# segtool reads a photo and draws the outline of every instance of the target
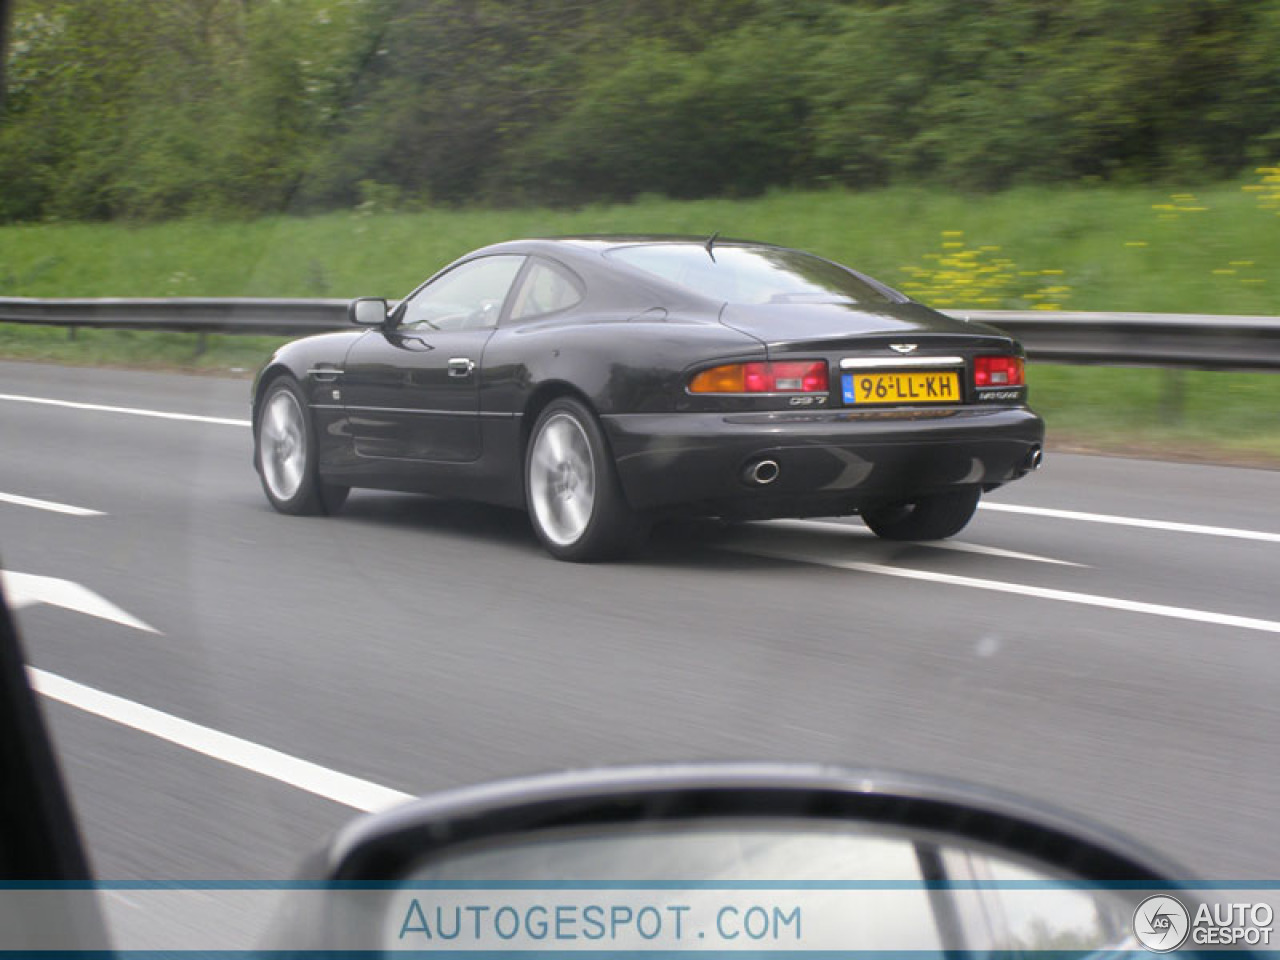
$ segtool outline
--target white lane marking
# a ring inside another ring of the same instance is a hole
[[[911,545],[916,546],[970,553],[1016,560],[1074,567],[1085,567],[1086,565],[1054,558],[982,545],[949,540],[916,543]],[[798,520],[770,520],[762,523],[771,526],[797,530],[817,529],[850,534],[865,538],[875,537],[870,530],[862,527],[830,521]]]
[[[0,400],[30,403],[101,412],[115,413],[164,419],[243,427],[252,427],[251,421],[237,419],[213,417],[136,408],[112,406],[19,395],[0,394]]]
[[[1280,533],[1146,519],[1049,508],[1034,507],[1000,503],[983,502],[979,505],[981,509],[994,511],[1080,521],[1176,532],[1280,543]]]
[[[58,578],[0,570],[0,582],[12,608],[17,609],[42,603],[63,608],[130,627],[141,631],[158,634],[159,631],[79,583]]]
[[[990,580],[863,562],[825,559],[790,550],[763,545],[743,546],[725,545],[720,548],[746,554],[830,567],[858,572],[916,580],[1124,611],[1271,633],[1280,633],[1280,622],[1173,606]]]
[[[90,687],[33,667],[27,667],[32,688],[51,699],[123,725],[201,754],[267,777],[358,810],[372,812],[389,808],[413,798],[407,794],[339,772]]]
[[[1280,542],[1280,533],[1268,532],[1109,515],[1049,508],[1034,507],[1000,503],[982,502],[978,508],[986,510],[1178,532],[1271,542]],[[20,395],[0,394],[0,400],[12,401],[175,420],[244,427],[252,427],[252,420],[231,419],[137,408],[111,406]],[[979,545],[954,543],[944,548],[1002,556],[1008,556],[1016,552],[992,553],[999,548],[986,548]],[[1073,565],[1068,562],[1036,557],[1041,562]],[[1031,559],[1034,555],[1015,555],[1010,558]]]
[[[96,510],[13,494],[0,492],[0,502],[39,509],[51,512],[83,517],[98,516],[105,516],[103,512]]]

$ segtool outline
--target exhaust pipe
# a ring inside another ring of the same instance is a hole
[[[1043,452],[1041,447],[1037,446],[1029,454],[1027,460],[1027,472],[1033,472],[1037,470],[1041,467],[1043,460]]]
[[[763,486],[773,483],[780,476],[780,466],[776,461],[769,459],[764,459],[748,465],[743,472],[744,479],[747,483],[759,486]]]

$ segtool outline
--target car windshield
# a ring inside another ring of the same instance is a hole
[[[606,256],[713,299],[735,304],[806,303],[832,302],[866,304],[884,304],[898,302],[887,288],[871,283],[839,265],[803,252],[762,246],[716,245],[712,243],[657,243],[614,248]]]

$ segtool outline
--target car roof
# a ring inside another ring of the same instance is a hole
[[[651,244],[667,244],[705,248],[712,239],[715,246],[764,251],[782,251],[810,256],[820,260],[825,258],[793,248],[756,241],[707,235],[626,233],[622,234],[584,234],[527,238],[502,242],[471,251],[454,264],[478,256],[502,254],[541,255],[562,261],[581,270],[584,276],[594,276],[598,281],[605,276],[632,284],[638,283],[651,290],[655,287],[661,288],[669,299],[712,308],[724,302],[720,298],[680,285],[658,275],[618,262],[605,265],[602,261],[608,252],[628,247]],[[851,271],[878,288],[884,285],[855,271]],[[894,297],[905,299],[902,295],[886,287],[886,291]],[[841,264],[836,264],[844,270],[851,269]]]
[[[483,248],[474,253],[499,253],[503,252],[546,253],[574,251],[600,253],[617,248],[642,244],[685,244],[705,246],[712,235],[699,236],[666,234],[584,234],[530,238],[503,242]],[[788,249],[771,244],[748,240],[716,237],[714,244],[724,246],[749,247],[765,249]]]

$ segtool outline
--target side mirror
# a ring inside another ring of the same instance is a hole
[[[1150,895],[1188,899],[1177,880],[1183,873],[1120,840],[1030,803],[940,781],[822,767],[697,765],[609,770],[519,780],[428,797],[355,821],[312,861],[303,878],[324,888],[303,893],[271,931],[271,950],[532,950],[546,957],[582,949],[730,950],[925,951],[932,957],[969,955],[963,951],[1069,950],[1096,953],[1139,950],[1140,907]]]
[[[388,320],[388,305],[386,300],[381,298],[359,298],[352,301],[348,307],[348,318],[352,323],[362,326],[384,326]]]

